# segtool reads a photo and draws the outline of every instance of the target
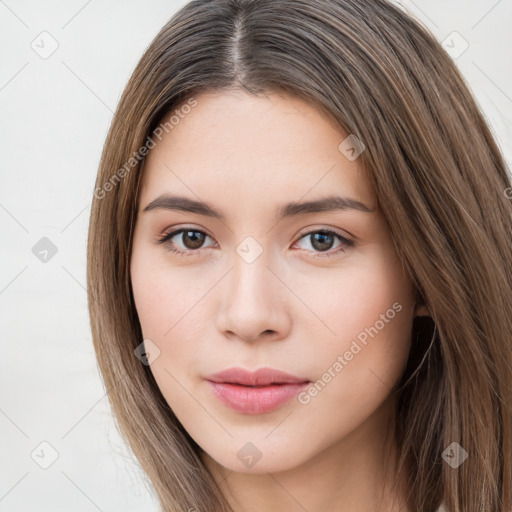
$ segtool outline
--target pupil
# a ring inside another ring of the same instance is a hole
[[[330,249],[332,247],[333,239],[333,235],[326,233],[316,233],[312,235],[312,246],[316,249],[321,251]],[[329,242],[324,241],[326,238],[330,240]],[[320,238],[320,240],[317,239]]]
[[[198,248],[202,245],[203,241],[202,239],[202,235],[200,232],[190,231],[186,231],[184,232],[183,233],[184,237],[185,246],[190,249],[194,249]],[[188,239],[192,239],[192,243],[185,242]],[[188,236],[192,233],[192,237]]]

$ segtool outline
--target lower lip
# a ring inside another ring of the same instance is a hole
[[[274,410],[288,402],[302,390],[309,385],[309,382],[279,384],[257,387],[253,387],[234,384],[207,381],[216,396],[226,405],[238,412],[249,414],[263,414]]]

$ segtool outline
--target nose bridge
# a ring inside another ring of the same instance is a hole
[[[221,331],[234,333],[242,338],[251,339],[256,338],[266,331],[274,331],[283,335],[287,327],[288,314],[286,306],[283,302],[283,293],[279,288],[282,284],[268,267],[276,266],[272,260],[270,249],[264,249],[263,242],[259,242],[251,237],[247,237],[237,246],[232,258],[232,269],[223,290],[222,304],[218,327]]]
[[[231,286],[232,294],[246,300],[259,300],[259,302],[266,302],[272,285],[269,278],[271,273],[268,267],[270,263],[267,254],[261,254],[253,261],[246,261],[244,257],[237,253],[233,260],[233,269],[231,279]]]
[[[266,310],[271,311],[273,299],[273,289],[275,285],[271,278],[273,277],[268,267],[272,265],[269,250],[264,250],[260,243],[261,250],[255,246],[255,242],[251,241],[243,241],[237,248],[232,260],[233,270],[231,274],[230,290],[228,294],[231,298],[233,305],[245,305],[249,308],[256,308],[260,311]]]

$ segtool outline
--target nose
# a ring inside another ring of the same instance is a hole
[[[275,269],[270,267],[268,259],[262,255],[250,264],[236,254],[233,260],[233,268],[223,281],[222,289],[218,290],[220,297],[220,308],[217,319],[217,328],[225,337],[247,341],[255,341],[261,339],[269,339],[274,340],[286,338],[291,328],[290,305],[290,292],[278,277]]]

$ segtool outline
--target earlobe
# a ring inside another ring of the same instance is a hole
[[[427,306],[423,304],[420,306],[418,306],[416,307],[414,316],[431,316],[430,312]]]

